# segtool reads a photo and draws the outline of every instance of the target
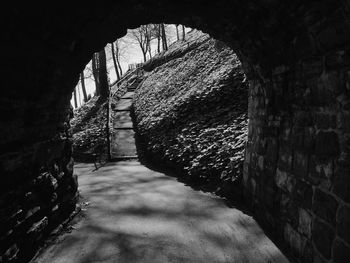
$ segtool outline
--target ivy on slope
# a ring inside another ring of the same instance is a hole
[[[73,135],[73,153],[80,153],[91,154],[95,153],[102,154],[106,154],[107,144],[106,128],[107,110],[107,102],[100,102],[99,97],[95,96],[83,105],[80,107],[74,110],[74,116],[71,122],[72,131]],[[78,154],[75,154],[75,158],[79,160]]]
[[[145,156],[150,157],[156,162],[180,169],[189,177],[211,182],[216,182],[220,185],[234,184],[242,178],[242,169],[247,132],[247,85],[239,60],[233,52],[221,42],[211,39],[209,41],[198,38],[197,48],[191,50],[181,57],[172,60],[154,69],[137,89],[134,98],[134,120],[136,125],[138,140]]]

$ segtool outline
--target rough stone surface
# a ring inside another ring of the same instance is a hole
[[[334,197],[330,196],[332,195],[327,194],[322,191],[318,189],[316,189],[314,194],[313,209],[314,213],[321,218],[334,226],[335,225],[336,213],[338,206],[338,204]]]
[[[334,257],[333,262],[336,263],[346,263],[349,261],[350,255],[350,247],[345,244],[341,240],[337,239],[339,240],[335,240],[333,247],[333,255]]]
[[[340,207],[338,212],[337,215],[337,232],[339,236],[347,242],[350,243],[350,208],[347,206],[344,206]]]
[[[335,236],[334,230],[326,224],[316,219],[313,223],[313,238],[315,247],[317,248],[320,253],[321,254],[327,259],[331,259],[331,254],[332,244],[334,240]]]

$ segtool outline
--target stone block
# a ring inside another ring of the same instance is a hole
[[[275,165],[277,161],[278,155],[278,142],[276,139],[268,138],[267,141],[267,146],[265,158],[266,163],[270,165]]]
[[[74,175],[73,173],[71,182],[72,189],[75,193],[78,189],[78,177],[75,173]]]
[[[313,118],[311,111],[300,111],[295,113],[294,121],[296,126],[304,128],[305,127],[312,126],[314,121]]]
[[[293,175],[294,175],[299,178],[303,178],[307,177],[308,171],[308,156],[300,152],[295,151],[293,157]]]
[[[299,223],[299,209],[297,205],[295,203],[291,202],[290,204],[289,202],[286,212],[288,222],[290,222],[291,226],[295,228],[296,229],[298,229]]]
[[[332,91],[325,87],[324,83],[322,79],[319,79],[317,85],[312,85],[310,88],[311,93],[310,96],[311,100],[310,102],[310,106],[319,107],[324,107],[330,105],[335,102],[334,99]]]
[[[319,220],[316,217],[313,223],[312,232],[313,241],[316,248],[321,255],[327,259],[330,259],[331,257],[332,244],[335,237],[335,234],[333,229],[328,225]]]
[[[320,131],[316,136],[315,155],[322,161],[329,160],[336,157],[340,154],[340,148],[339,143],[338,136],[335,132],[331,131],[332,132],[326,132]]]
[[[319,162],[316,157],[315,155],[311,155],[312,156],[309,156],[308,175],[306,179],[311,182],[311,183],[316,185],[320,183],[321,181],[325,179],[326,178],[322,177],[321,171],[319,169]]]
[[[337,234],[343,239],[350,244],[350,207],[344,205],[339,208],[337,215]]]
[[[311,209],[312,205],[313,193],[313,189],[311,184],[302,180],[296,180],[296,182],[294,194],[294,200],[298,205],[299,206],[306,209]]]
[[[316,123],[316,127],[319,129],[323,129],[336,128],[337,124],[337,116],[333,114],[327,113],[316,113],[315,115]]]
[[[345,168],[341,167],[337,167],[335,171],[333,185],[333,190],[332,188],[333,193],[343,200],[348,203],[350,203],[350,169]]]
[[[279,169],[283,171],[290,172],[292,171],[292,153],[291,149],[290,151],[288,150],[283,147],[285,144],[281,144],[283,145],[280,145],[280,149],[278,158],[278,162],[277,165]]]
[[[303,150],[304,143],[303,139],[304,135],[304,129],[302,128],[293,128],[291,136],[293,150],[294,149],[301,151]]]
[[[307,240],[306,245],[305,245],[302,257],[301,262],[306,263],[314,263],[313,260],[313,255],[314,253],[313,246],[310,240]]]
[[[323,258],[323,256],[319,254],[320,253],[314,251],[313,256],[313,262],[311,263],[328,263],[329,261]]]
[[[4,262],[15,262],[15,260],[17,256],[20,251],[18,246],[17,244],[13,244],[10,248],[7,249],[3,256]]]
[[[339,68],[349,66],[350,62],[348,58],[349,55],[347,51],[343,50],[337,50],[339,51],[332,52],[326,55],[325,58],[325,62],[324,62],[328,70],[332,70],[331,72],[334,74],[332,80],[334,83],[341,82],[342,77],[341,77],[337,71]],[[339,85],[339,89],[338,89],[336,94],[343,92],[345,87],[341,85]]]
[[[33,224],[31,228],[27,231],[27,234],[30,238],[35,239],[39,236],[40,236],[43,231],[48,224],[48,219],[46,216],[39,221]]]
[[[308,154],[314,153],[315,147],[315,130],[313,127],[309,127],[304,129],[303,146],[302,152]]]
[[[337,120],[337,124],[338,128],[344,131],[345,132],[350,132],[350,114],[348,113],[340,112],[342,113],[338,113]]]
[[[288,173],[279,169],[277,169],[275,177],[275,182],[278,187],[290,193],[293,191],[295,184],[295,178],[291,177],[293,176],[288,175]]]
[[[315,44],[311,36],[307,32],[300,34],[295,40],[294,47],[296,56],[300,58],[308,57],[316,52],[316,49]],[[303,65],[305,69],[305,74],[309,75],[313,73],[316,74],[321,71],[322,65],[321,67],[321,63],[315,64],[317,63],[311,64],[306,64],[304,63]]]
[[[287,242],[292,250],[293,253],[300,257],[304,254],[304,249],[307,243],[307,239],[301,235],[296,231],[295,231],[291,225],[287,223],[284,228],[284,238]]]
[[[334,242],[332,250],[333,260],[334,263],[348,263],[350,258],[350,246],[338,239],[337,238]]]
[[[312,230],[312,216],[309,212],[304,209],[299,208],[299,220],[298,231],[303,234],[306,235],[309,239],[311,238]]]
[[[338,203],[336,199],[332,196],[331,195],[324,192],[317,188],[315,190],[313,203],[312,208],[313,212],[318,216],[332,225],[335,226],[336,222],[336,212],[338,207]]]
[[[324,63],[323,60],[318,58],[314,59],[310,58],[311,59],[305,59],[302,64],[303,70],[303,76],[308,78],[309,79],[317,77],[322,73],[324,67]]]

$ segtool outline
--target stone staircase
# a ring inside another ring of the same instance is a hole
[[[113,117],[113,131],[111,137],[111,160],[136,159],[137,155],[135,143],[133,125],[130,114],[131,110],[133,95],[134,95],[135,85],[131,85],[127,90],[127,91],[120,99],[112,111]]]

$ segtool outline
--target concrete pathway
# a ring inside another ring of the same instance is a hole
[[[111,143],[111,158],[114,160],[128,158],[136,158],[137,156],[134,135],[133,124],[130,115],[132,100],[134,93],[134,89],[129,89],[125,95],[119,100],[115,108],[112,113],[113,115],[113,127]]]
[[[92,262],[137,263],[175,263],[182,262],[191,263],[200,262],[207,263],[272,262],[281,263],[288,262],[279,250],[267,237],[252,217],[235,208],[228,208],[221,199],[213,195],[194,190],[173,178],[146,168],[136,161],[124,161],[116,163],[111,163],[92,173],[93,165],[81,164],[76,165],[75,171],[78,175],[81,194],[90,204],[83,213],[82,219],[74,225],[75,230],[60,237],[60,241],[48,248],[33,262],[40,263],[88,263]]]

